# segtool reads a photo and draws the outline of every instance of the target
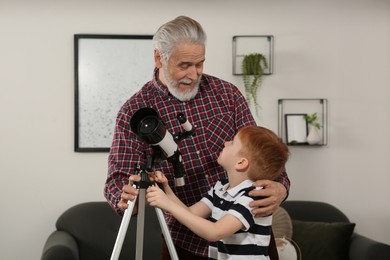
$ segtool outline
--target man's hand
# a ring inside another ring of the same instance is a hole
[[[265,198],[257,200],[252,201],[249,205],[253,208],[252,212],[255,217],[262,217],[270,215],[274,213],[281,203],[287,196],[287,191],[285,187],[281,183],[273,181],[267,180],[258,180],[252,185],[258,187],[263,187],[263,189],[257,190],[252,190],[248,195],[255,197],[265,197]]]
[[[124,185],[122,189],[121,198],[117,205],[118,207],[124,210],[127,209],[128,205],[127,204],[129,200],[133,201],[138,195],[139,192],[138,189],[137,189],[132,186],[134,182],[137,182],[141,180],[141,176],[137,175],[131,175],[129,179],[129,183],[128,185]],[[133,214],[135,214],[137,212],[137,208],[135,207],[134,206]]]

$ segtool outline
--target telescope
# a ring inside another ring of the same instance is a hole
[[[152,146],[154,152],[151,157],[147,154],[146,167],[142,167],[138,173],[141,177],[141,181],[132,185],[140,190],[139,198],[137,219],[138,219],[137,225],[136,260],[142,260],[144,218],[145,214],[145,195],[146,189],[149,185],[147,171],[153,171],[153,163],[156,158],[169,161],[173,164],[175,182],[175,186],[185,186],[184,173],[184,169],[181,154],[176,143],[194,134],[195,130],[182,113],[177,114],[177,118],[181,125],[185,130],[185,132],[180,132],[173,136],[165,127],[158,113],[153,109],[148,107],[144,107],[135,112],[130,121],[131,130],[144,141]],[[118,260],[134,207],[135,201],[127,200],[128,208],[125,210],[114,247],[110,260]],[[155,208],[158,219],[172,260],[178,260],[178,256],[162,211],[161,209]]]
[[[185,186],[184,172],[184,168],[180,151],[179,151],[177,143],[185,138],[189,137],[195,133],[195,129],[188,121],[183,113],[177,114],[177,119],[186,132],[180,132],[173,136],[166,128],[159,115],[155,110],[149,107],[145,107],[136,111],[132,117],[130,122],[131,130],[136,134],[144,141],[152,146],[153,150],[160,156],[160,159],[165,159],[172,164],[174,171],[175,186]]]

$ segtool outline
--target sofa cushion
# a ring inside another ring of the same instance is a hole
[[[354,229],[355,225],[354,223],[335,222],[333,223],[315,222],[292,220],[293,226],[293,239],[298,245],[302,254],[302,259],[331,260],[343,260],[348,259],[349,247],[351,235]]]

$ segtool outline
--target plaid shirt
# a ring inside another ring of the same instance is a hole
[[[135,166],[145,162],[145,154],[153,152],[150,146],[141,140],[131,131],[130,120],[133,114],[139,109],[145,107],[151,107],[158,112],[168,131],[173,134],[184,131],[176,118],[178,113],[183,113],[196,130],[194,135],[179,142],[178,148],[182,156],[185,172],[185,185],[181,187],[174,187],[174,178],[172,165],[165,160],[155,167],[163,171],[169,180],[170,185],[177,196],[187,205],[191,205],[199,201],[218,180],[227,177],[223,168],[217,164],[217,160],[226,140],[232,140],[240,127],[247,125],[256,125],[245,99],[237,87],[227,82],[212,76],[203,74],[197,95],[193,100],[186,102],[180,101],[170,94],[167,88],[159,83],[156,79],[156,69],[153,79],[144,85],[142,89],[129,99],[122,107],[118,113],[112,145],[110,150],[108,172],[104,194],[110,204],[120,215],[124,213],[116,206],[120,199],[122,186],[127,184],[129,176],[134,173]],[[208,242],[200,238],[178,222],[171,215],[166,215],[166,220],[169,227],[174,244],[199,256],[208,257]],[[286,173],[283,173],[279,181],[289,189],[290,183]]]

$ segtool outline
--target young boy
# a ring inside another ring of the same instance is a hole
[[[159,171],[152,177],[153,181],[162,183],[165,193],[156,185],[152,186],[147,189],[146,199],[151,206],[158,207],[174,216],[177,220],[199,236],[209,241],[209,259],[269,259],[268,252],[272,220],[272,216],[255,219],[248,204],[255,199],[247,194],[256,187],[251,185],[255,180],[264,179],[275,180],[283,171],[289,154],[287,146],[271,131],[265,128],[256,126],[247,126],[240,129],[232,141],[225,142],[224,147],[218,158],[218,163],[227,171],[228,179],[219,180],[206,196],[189,208],[180,201],[169,186],[166,177]]]

